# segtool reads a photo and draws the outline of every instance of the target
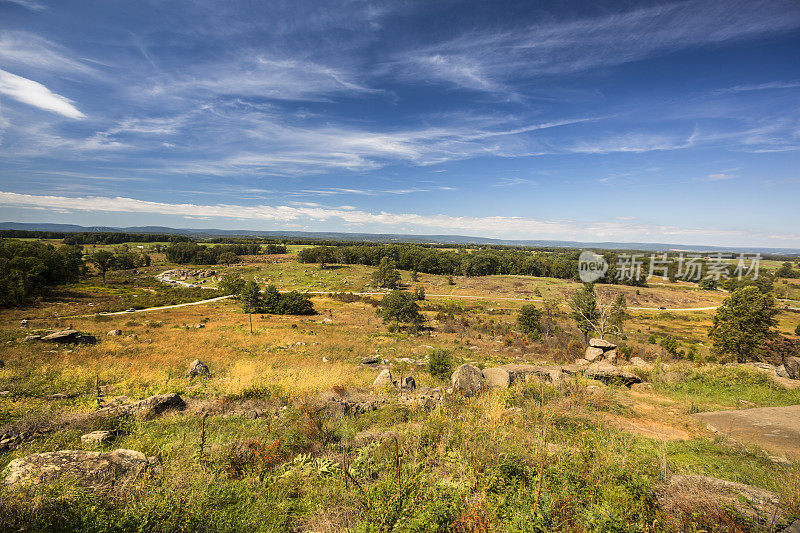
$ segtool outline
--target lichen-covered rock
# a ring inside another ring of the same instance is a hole
[[[509,388],[512,382],[510,373],[507,369],[499,367],[495,367],[482,370],[486,386],[493,388]]]
[[[81,336],[79,331],[73,329],[69,329],[52,333],[40,339],[42,342],[65,343],[74,343]]]
[[[586,349],[584,357],[587,361],[592,362],[601,358],[602,358],[604,352],[601,348],[590,346]]]
[[[371,386],[375,390],[381,390],[392,385],[393,383],[392,377],[391,373],[389,369],[383,369],[378,375]]]
[[[10,462],[2,474],[6,486],[29,484],[37,485],[51,481],[72,480],[83,486],[95,489],[111,488],[145,473],[155,473],[161,470],[158,459],[146,456],[138,451],[119,449],[112,452],[76,451],[66,450],[28,455]]]
[[[598,338],[592,338],[589,342],[590,347],[600,348],[604,350],[604,351],[617,348],[617,345],[610,342],[604,339]]]
[[[198,359],[196,359],[190,363],[188,370],[188,374],[190,377],[205,376],[209,374],[209,369],[207,365],[202,362]]]
[[[667,515],[676,518],[685,513],[690,514],[698,509],[712,507],[721,508],[732,508],[751,521],[776,530],[789,525],[785,508],[783,508],[780,496],[772,492],[749,485],[698,475],[673,475],[667,483],[657,488],[656,497],[659,505]]]
[[[81,436],[81,442],[91,444],[102,444],[112,441],[114,437],[113,431],[99,430],[85,434]]]
[[[186,408],[186,404],[179,394],[172,393],[153,396],[135,403],[113,405],[99,410],[102,412],[110,412],[118,414],[128,414],[147,419],[153,418],[171,410],[182,410]]]
[[[469,364],[463,364],[455,370],[451,377],[451,381],[454,391],[458,392],[467,397],[478,393],[485,389],[486,385],[486,381],[482,372],[479,368]]]
[[[589,365],[586,369],[586,373],[587,377],[606,383],[624,385],[629,387],[634,384],[642,382],[641,378],[632,373],[605,362],[600,362]]]
[[[794,379],[800,380],[800,357],[787,357],[784,362],[784,366],[789,378]]]

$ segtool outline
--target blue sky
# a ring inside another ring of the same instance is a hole
[[[362,1],[286,2],[0,0],[0,220],[13,221],[249,229],[454,234],[510,238],[800,247],[800,4],[793,0],[710,0],[667,2],[554,1],[550,2]]]

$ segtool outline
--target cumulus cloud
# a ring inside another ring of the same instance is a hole
[[[76,108],[69,99],[52,92],[42,84],[5,71],[0,69],[0,93],[8,96],[20,102],[73,119],[82,119],[86,116]]]

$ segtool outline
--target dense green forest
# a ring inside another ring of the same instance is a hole
[[[54,286],[78,280],[84,274],[85,268],[81,247],[71,246],[55,246],[36,241],[0,240],[0,306],[7,307],[20,305],[42,294],[48,289]]]

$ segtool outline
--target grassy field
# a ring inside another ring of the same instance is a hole
[[[188,410],[149,420],[109,417],[66,426],[0,455],[0,469],[21,455],[61,449],[133,449],[161,459],[164,475],[137,481],[121,491],[97,494],[66,483],[13,496],[0,493],[0,530],[167,531],[683,531],[714,530],[715,511],[698,507],[687,523],[662,513],[655,503],[655,488],[672,473],[697,473],[755,485],[781,494],[790,513],[800,516],[800,466],[773,463],[762,450],[731,447],[691,415],[699,411],[800,404],[800,388],[787,389],[753,368],[703,363],[708,347],[707,331],[713,312],[633,312],[621,343],[656,365],[652,371],[639,371],[653,387],[629,389],[570,376],[557,384],[529,383],[467,399],[445,393],[441,402],[425,406],[401,400],[397,392],[367,391],[378,371],[359,364],[362,357],[380,355],[397,375],[413,375],[420,390],[447,384],[404,359],[422,360],[435,348],[449,351],[455,365],[468,361],[484,367],[507,363],[553,364],[573,360],[586,348],[566,313],[556,318],[561,332],[542,342],[531,342],[515,329],[517,308],[545,297],[563,301],[579,284],[563,280],[501,276],[458,278],[449,286],[445,277],[422,274],[417,284],[403,271],[403,281],[437,296],[421,303],[429,328],[418,334],[391,331],[380,321],[370,298],[339,299],[316,293],[312,298],[318,314],[310,317],[252,315],[252,323],[233,300],[160,311],[66,319],[55,318],[166,300],[185,301],[213,296],[212,290],[166,288],[151,277],[175,265],[157,264],[136,274],[112,271],[105,286],[94,276],[23,310],[0,310],[0,391],[0,426],[42,425],[87,414],[120,395],[135,400],[173,391],[187,399]],[[325,293],[371,291],[371,267],[302,265],[290,255],[252,258],[244,264],[213,268],[280,287]],[[699,307],[719,305],[725,294],[670,285],[599,288],[606,299],[622,291],[632,307]],[[99,338],[98,344],[63,347],[21,342],[26,335],[69,326]],[[319,407],[330,393],[343,398],[382,399],[380,407],[363,415],[340,418]],[[649,337],[675,336],[685,350],[696,345],[698,361],[675,360]],[[100,428],[119,430],[115,441],[100,447],[79,442],[81,434]],[[195,357],[210,366],[210,376],[190,380],[185,371]],[[800,322],[800,313],[782,312],[779,327],[787,332]],[[730,532],[757,528],[734,517]],[[70,399],[48,400],[55,393],[70,393]],[[31,320],[28,330],[18,326],[22,317]],[[105,335],[118,328],[122,336]]]

